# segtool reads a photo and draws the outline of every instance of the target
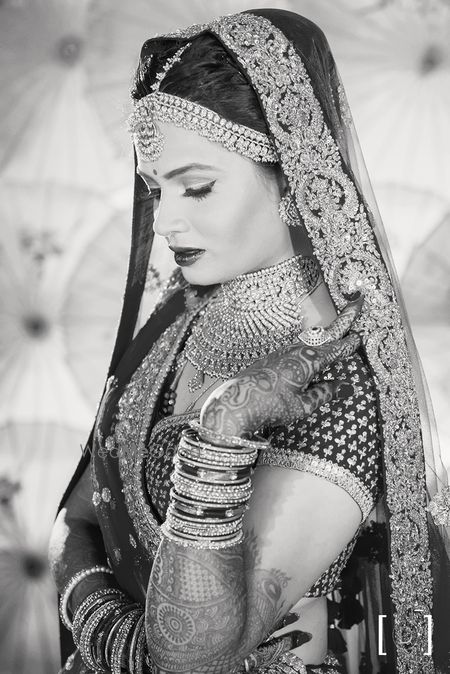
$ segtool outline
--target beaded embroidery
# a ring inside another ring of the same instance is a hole
[[[155,557],[160,540],[159,524],[152,508],[148,502],[144,481],[144,468],[147,451],[147,436],[151,417],[162,386],[171,366],[174,355],[179,349],[180,343],[191,321],[203,305],[200,301],[196,309],[181,315],[170,325],[155,343],[134,374],[119,400],[116,424],[112,434],[104,441],[117,451],[120,475],[123,482],[123,493],[128,512],[142,545]]]
[[[408,674],[412,671],[433,674],[433,660],[424,654],[427,640],[425,615],[431,613],[432,583],[426,514],[426,488],[419,413],[412,371],[398,304],[371,227],[368,213],[355,185],[343,167],[337,145],[324,120],[322,111],[301,58],[286,36],[267,19],[248,13],[219,18],[208,25],[196,26],[171,34],[178,39],[189,39],[206,30],[216,35],[243,68],[258,95],[285,174],[308,232],[331,295],[339,309],[346,303],[345,295],[359,288],[365,291],[365,306],[356,326],[363,336],[367,355],[376,380],[384,429],[386,500],[390,512],[391,578],[391,596],[394,607],[393,618],[398,674]]]
[[[164,147],[164,136],[157,125],[157,121],[172,123],[176,126],[195,132],[213,142],[220,142],[227,150],[236,152],[254,161],[266,163],[273,163],[277,161],[277,157],[270,139],[264,134],[243,125],[234,123],[203,106],[171,94],[156,92],[150,94],[139,100],[134,102],[134,109],[128,123],[139,153],[147,160],[154,161],[160,157]]]

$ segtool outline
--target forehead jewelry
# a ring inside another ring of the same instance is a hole
[[[257,162],[275,163],[278,159],[274,146],[269,136],[244,125],[238,124],[226,119],[204,106],[180,97],[160,91],[161,83],[175,63],[180,61],[182,55],[191,43],[187,43],[176,52],[165,64],[161,72],[157,74],[151,93],[138,100],[133,102],[133,110],[128,120],[128,128],[131,133],[138,152],[145,160],[155,161],[160,157],[164,147],[164,136],[157,122],[169,122],[178,127],[193,131],[211,141],[220,143],[227,149],[238,153]]]

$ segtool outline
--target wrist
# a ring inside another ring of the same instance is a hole
[[[252,468],[262,443],[244,440],[236,436],[227,436],[228,444],[222,444],[215,430],[203,428],[205,439],[201,438],[198,432],[199,425],[184,430],[176,453],[172,477],[173,487],[166,519],[162,529],[166,537],[186,547],[216,549],[234,546],[242,540],[242,519],[252,492],[251,478]],[[213,443],[207,438],[213,434]]]
[[[197,429],[196,429],[200,438],[207,441],[208,437],[205,434],[206,430],[221,436],[221,444],[224,446],[233,446],[234,443],[228,441],[227,437],[240,438],[250,438],[252,434],[242,418],[235,417],[231,414],[223,413],[219,415],[216,414],[207,406],[201,409],[200,419],[200,423]]]
[[[84,569],[83,569],[76,573],[70,578],[61,594],[59,610],[62,621],[68,630],[72,630],[72,623],[69,617],[69,609],[72,613],[76,612],[71,610],[74,593],[79,589],[82,583],[84,584],[87,580],[91,580],[91,577],[95,575],[99,578],[104,578],[107,576],[112,576],[113,572],[110,568],[104,565],[97,565]],[[91,594],[92,590],[88,589],[87,595]],[[78,607],[78,602],[74,604]]]

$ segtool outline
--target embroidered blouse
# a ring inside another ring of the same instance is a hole
[[[341,379],[352,382],[355,388],[355,395],[345,400],[336,400],[326,404],[308,418],[297,423],[275,429],[271,434],[271,447],[259,455],[257,466],[279,466],[309,472],[330,481],[346,490],[360,507],[363,522],[374,506],[380,491],[379,448],[377,412],[373,383],[367,368],[358,354],[345,361],[334,364],[321,375],[321,379]],[[161,418],[154,426],[149,439],[145,470],[147,491],[160,522],[164,521],[169,501],[170,480],[173,458],[182,431],[191,419],[198,418],[198,412]],[[359,533],[359,528],[354,536],[325,573],[320,577],[309,591],[306,596],[319,596],[327,594],[338,586],[340,574],[353,549]]]
[[[157,412],[171,365],[182,346],[191,318],[181,315],[160,335],[121,393],[112,392],[106,407],[110,404],[117,409],[114,420],[105,426],[105,438],[99,425],[95,439],[92,467],[94,490],[93,500],[103,532],[107,552],[119,583],[138,600],[144,599],[152,562],[160,540],[160,524],[164,521],[170,493],[173,457],[182,431],[191,419],[198,418],[198,412],[168,416],[157,420]],[[357,354],[331,366],[321,374],[321,378],[348,380],[355,385],[355,395],[345,400],[335,400],[323,406],[308,418],[286,427],[270,429],[271,447],[258,457],[258,466],[272,465],[309,472],[335,483],[347,491],[360,507],[362,515],[361,525],[349,543],[310,589],[306,596],[322,596],[337,588],[341,572],[353,549],[364,520],[378,499],[381,489],[380,447],[375,390],[371,376],[361,356]]]

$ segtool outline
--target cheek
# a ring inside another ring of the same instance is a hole
[[[239,189],[235,190],[230,198],[224,199],[212,211],[212,220],[210,229],[211,233],[215,233],[220,238],[222,242],[235,247],[257,235],[259,218],[257,213],[258,195],[254,195],[254,190],[246,190],[241,185]]]

